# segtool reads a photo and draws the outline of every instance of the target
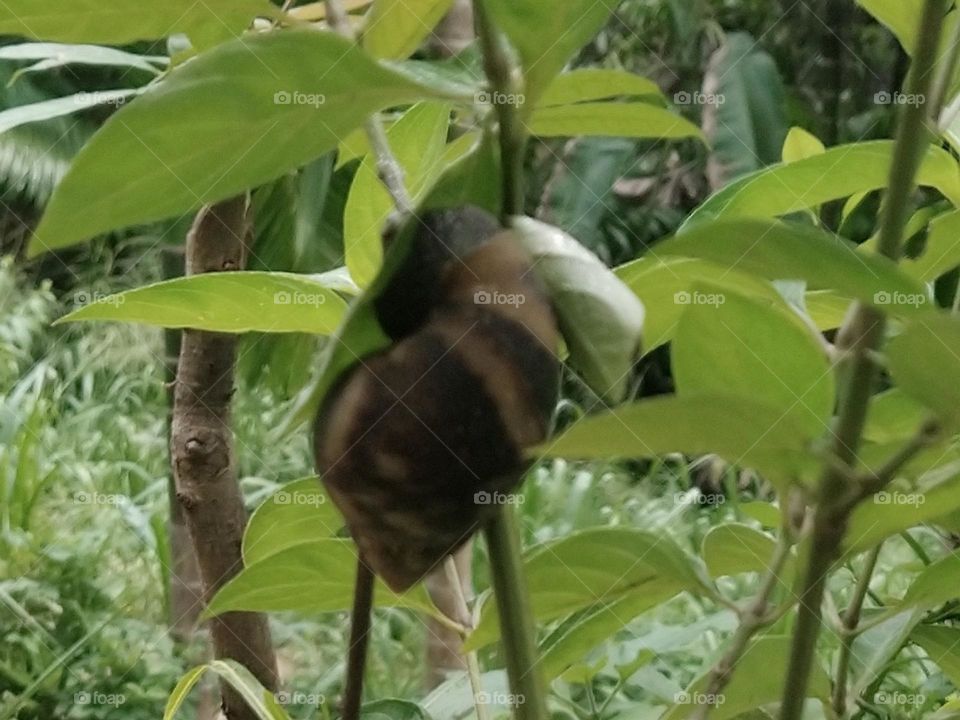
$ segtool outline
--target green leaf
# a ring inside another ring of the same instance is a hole
[[[596,35],[618,4],[612,0],[571,0],[561,3],[546,3],[541,0],[490,0],[486,5],[495,25],[504,31],[520,55],[525,75],[527,102],[535,104],[539,96],[564,66],[570,57]]]
[[[159,39],[180,32],[205,34],[211,32],[239,36],[251,23],[256,16],[276,16],[276,11],[264,0],[205,0],[199,3],[192,0],[167,0],[145,3],[140,0],[74,0],[66,5],[60,0],[7,0],[0,7],[0,34],[72,43],[88,43],[108,45],[124,45],[139,40]]]
[[[644,351],[648,352],[673,339],[680,319],[689,306],[694,286],[705,281],[721,284],[733,291],[737,290],[775,302],[780,301],[780,296],[770,283],[754,276],[728,269],[720,265],[692,258],[663,256],[658,252],[621,266],[615,272],[641,300],[648,312],[644,330]]]
[[[345,314],[346,304],[335,292],[303,275],[275,272],[224,272],[202,274],[162,282],[102,298],[93,297],[89,303],[60,319],[57,323],[97,320],[133,322],[168,328],[188,328],[221,332],[239,333],[253,331],[273,333],[302,332],[327,335],[337,328]]]
[[[960,628],[937,625],[917,625],[911,634],[910,639],[922,647],[932,661],[940,667],[955,686],[960,686]]]
[[[193,668],[183,675],[169,695],[164,711],[163,720],[173,720],[180,707],[192,689],[207,670],[207,665],[201,665]]]
[[[352,540],[330,538],[291,546],[245,568],[219,590],[203,613],[207,618],[231,611],[256,611],[263,612],[294,611],[302,613],[319,613],[344,611],[351,608],[357,563],[357,552]],[[377,606],[411,608],[434,614],[438,612],[429,599],[425,587],[421,584],[400,596],[385,587],[378,587]]]
[[[863,434],[864,439],[871,442],[888,444],[898,442],[905,442],[916,434],[917,430],[930,414],[925,408],[907,395],[899,388],[893,388],[874,397],[871,403],[869,415]]]
[[[164,67],[169,64],[169,58],[162,56],[145,56],[98,45],[77,45],[54,43],[34,42],[10,45],[0,47],[0,60],[12,60],[16,61],[29,60],[41,61],[45,70],[74,64],[134,68],[154,74],[161,72],[157,66]]]
[[[948,423],[954,424],[960,420],[960,321],[945,315],[930,315],[910,323],[888,346],[887,353],[890,371],[898,386],[907,394],[935,412]]]
[[[742,524],[729,523],[713,527],[704,538],[701,553],[712,578],[718,578],[752,572],[767,574],[769,570],[769,564],[776,550],[776,540],[769,535]],[[784,586],[789,587],[794,570],[794,563],[792,557],[778,578]]]
[[[679,396],[729,393],[752,398],[779,409],[803,428],[805,437],[817,436],[828,429],[835,402],[834,376],[824,344],[795,312],[763,297],[747,297],[717,285],[703,283],[694,286],[689,305],[680,320],[671,353],[673,372]]]
[[[348,41],[327,32],[295,30],[269,33],[224,44],[175,69],[167,78],[111,117],[79,155],[55,193],[30,247],[31,253],[63,247],[110,230],[178,215],[266,182],[311,161],[332,148],[371,113],[390,106],[439,94],[380,64]]]
[[[529,132],[540,137],[558,137],[593,136],[674,139],[691,137],[702,138],[701,130],[689,121],[667,109],[640,102],[628,103],[586,102],[571,105],[542,107],[535,110],[528,124]]]
[[[538,103],[538,107],[560,106],[583,102],[608,99],[622,96],[629,97],[644,97],[651,96],[659,100],[663,97],[662,92],[654,81],[627,71],[615,69],[583,68],[560,74],[549,85]]]
[[[787,164],[779,164],[750,174],[729,185],[714,195],[690,215],[680,229],[681,234],[711,219],[740,217],[771,218],[804,210],[861,192],[884,188],[888,182],[894,142],[885,140],[844,145],[828,149],[823,153]],[[929,147],[918,175],[919,185],[936,188],[955,205],[960,205],[960,171],[952,156],[939,147]]]
[[[755,468],[772,480],[788,481],[808,471],[814,462],[806,446],[811,438],[778,408],[772,408],[751,398],[725,394],[690,397],[665,396],[628,405],[581,420],[549,444],[536,449],[533,454],[581,459],[642,458],[680,452],[691,455],[716,454],[733,464]]]
[[[324,493],[319,478],[309,477],[284,485],[260,505],[254,512],[249,521],[243,537],[242,552],[244,563],[248,567],[295,545],[323,540],[336,536],[344,524],[342,517]]]
[[[404,59],[411,55],[420,45],[444,16],[453,4],[453,0],[376,0],[367,14],[362,36],[363,47],[377,57],[393,59]]]
[[[815,135],[800,127],[795,126],[790,129],[783,145],[782,156],[783,163],[788,164],[823,154],[826,150],[825,146]]]
[[[915,608],[926,610],[935,608],[944,603],[960,597],[960,556],[950,553],[928,566],[916,577],[900,602],[895,606],[900,610]]]
[[[642,304],[626,285],[593,254],[561,230],[529,218],[520,218],[513,224],[521,243],[533,259],[535,272],[547,289],[558,317],[559,325],[570,354],[570,363],[581,373],[590,387],[601,397],[617,402],[625,395],[631,370],[640,350],[645,312]]]
[[[605,608],[629,596],[637,601],[630,606],[630,616],[621,616],[620,627],[637,614],[666,600],[684,590],[702,594],[711,592],[711,587],[698,564],[663,534],[623,528],[599,528],[576,533],[533,550],[524,563],[530,594],[530,603],[537,621],[544,623],[579,612]],[[477,649],[496,640],[499,621],[495,603],[484,604],[480,624],[467,641],[465,649]]]
[[[132,96],[140,92],[132,89],[96,92],[84,92],[73,95],[10,108],[0,111],[0,133],[4,133],[22,125],[70,115],[99,105],[122,105]]]
[[[923,253],[918,259],[903,261],[903,268],[906,273],[922,282],[931,282],[960,265],[960,209],[940,215],[931,221]]]
[[[854,639],[850,657],[850,674],[854,679],[847,696],[852,698],[860,696],[890,664],[900,653],[913,628],[922,618],[922,613],[918,611],[909,611],[895,615],[860,634]],[[871,612],[864,611],[864,621],[875,620]]]
[[[716,220],[696,226],[654,247],[658,255],[675,255],[701,258],[741,272],[749,272],[773,280],[804,280],[809,290],[829,290],[879,306],[892,314],[914,315],[928,302],[924,286],[908,276],[886,258],[858,253],[853,245],[838,237],[809,226],[761,219]]]
[[[383,260],[381,234],[384,224],[394,208],[393,200],[378,176],[377,160],[372,153],[367,153],[358,169],[351,187],[344,213],[344,242],[347,266],[354,281],[361,287],[366,287],[375,276]],[[404,183],[416,206],[444,168],[443,161],[451,108],[446,103],[420,103],[409,110],[387,132],[390,145],[404,173]]]
[[[210,663],[193,668],[182,677],[168,699],[164,714],[163,720],[172,720],[188,694],[206,671],[213,672],[237,692],[259,720],[290,720],[288,716],[272,693],[268,690],[243,666],[232,660],[215,660]]]
[[[954,454],[946,454],[941,446],[922,455],[903,472],[903,476],[918,478],[910,488],[893,487],[876,495],[857,506],[852,515],[845,545],[845,556],[851,556],[869,549],[886,538],[912,527],[943,518],[960,509],[960,459]]]
[[[705,92],[695,96],[682,92],[674,96],[678,104],[699,99],[703,104],[703,122],[712,150],[709,160],[708,175],[713,188],[721,187],[733,179],[779,161],[788,126],[786,114],[786,93],[775,61],[749,33],[733,32],[726,35],[723,45],[711,59],[704,81]]]
[[[790,655],[791,637],[786,635],[765,635],[752,640],[736,664],[730,682],[716,701],[716,706],[709,716],[714,720],[724,720],[743,716],[748,712],[781,700],[785,682],[785,672],[771,672],[771,668],[787,668]],[[705,704],[712,699],[705,695],[709,685],[709,672],[704,672],[675,699],[677,703],[668,712],[661,716],[661,720],[675,720],[691,717],[701,704]],[[814,661],[807,689],[807,697],[828,701],[830,694],[830,681],[819,662]]]

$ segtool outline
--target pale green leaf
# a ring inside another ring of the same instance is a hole
[[[411,55],[420,45],[444,16],[453,4],[453,0],[375,0],[367,14],[364,28],[362,32],[363,47],[378,58],[402,59]]]
[[[619,69],[583,68],[560,74],[553,80],[539,100],[538,107],[558,106],[590,101],[603,100],[622,96],[627,97],[651,97],[659,100],[663,98],[662,92],[655,82],[644,77]]]
[[[960,264],[960,209],[940,215],[931,221],[923,253],[920,257],[914,260],[904,260],[903,267],[905,272],[922,282],[931,282]]]
[[[221,332],[240,333],[254,331],[273,333],[301,332],[325,335],[332,333],[339,325],[345,314],[346,304],[335,292],[303,275],[274,272],[225,272],[201,274],[162,282],[110,296],[101,297],[79,293],[76,298],[84,305],[61,319],[58,323],[97,320],[135,322],[170,328],[189,328]]]
[[[333,148],[370,114],[386,107],[438,94],[414,82],[406,75],[379,64],[354,45],[330,33],[304,30],[267,33],[221,45],[176,69],[164,80],[115,114],[81,152],[54,195],[29,249],[33,254],[69,245],[106,231],[182,214],[261,184],[305,164]]]
[[[782,153],[783,162],[787,164],[819,155],[824,153],[826,149],[821,141],[811,133],[800,127],[792,127],[789,131],[785,140]]]
[[[955,686],[960,686],[960,628],[940,625],[917,625],[911,634],[910,639],[922,647],[932,661],[940,667]]]
[[[123,105],[139,91],[130,89],[93,92],[83,92],[68,96],[10,108],[0,111],[0,134],[23,125],[69,115],[100,105]]]
[[[585,102],[571,105],[542,107],[534,111],[528,125],[529,131],[534,135],[545,137],[557,137],[596,136],[668,139],[703,138],[699,128],[684,118],[664,108],[640,102],[629,103]]]
[[[889,345],[887,351],[889,367],[895,381],[902,390],[949,422],[960,421],[960,320],[944,315],[929,315],[912,321]]]

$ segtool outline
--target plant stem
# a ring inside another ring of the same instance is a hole
[[[868,553],[865,565],[860,576],[851,601],[843,616],[841,628],[842,640],[835,678],[832,699],[832,704],[834,711],[838,717],[845,717],[847,710],[847,678],[853,645],[859,624],[863,606],[882,546],[878,544]]]
[[[820,483],[807,567],[801,587],[800,602],[781,708],[781,720],[797,720],[801,718],[821,623],[821,605],[827,576],[845,534],[849,515],[860,496],[851,497],[850,486],[846,479],[856,466],[858,450],[877,371],[870,354],[880,348],[885,334],[885,316],[875,309],[859,302],[838,337],[838,348],[846,357],[841,395],[833,445],[833,461],[826,464]],[[878,244],[878,253],[896,261],[900,254],[900,247],[922,156],[930,141],[927,108],[922,102],[903,107],[898,128],[887,196],[884,207]],[[926,0],[921,20],[918,41],[908,82],[909,93],[928,99],[936,66],[940,27],[946,11],[946,0]]]
[[[759,590],[747,608],[740,612],[740,623],[731,641],[727,651],[711,670],[705,692],[706,697],[718,697],[729,682],[737,663],[745,652],[750,641],[757,632],[770,624],[772,618],[768,612],[770,598],[776,586],[794,544],[790,534],[785,528],[780,536],[770,563],[768,572]],[[700,704],[690,720],[706,720],[714,706],[709,704]]]
[[[547,720],[542,679],[536,668],[536,647],[533,616],[528,603],[528,591],[522,566],[520,540],[516,520],[509,505],[504,504],[499,506],[485,530],[490,558],[492,584],[501,626],[501,637],[511,689],[516,701],[516,720]]]
[[[475,25],[484,60],[485,71],[493,91],[492,99],[499,123],[499,137],[501,156],[503,191],[502,214],[501,219],[504,225],[510,225],[510,218],[524,214],[525,199],[523,179],[524,157],[527,137],[518,113],[516,100],[522,97],[522,83],[518,80],[519,75],[514,66],[509,50],[501,39],[489,16],[485,0],[474,0]]]
[[[470,611],[463,590],[463,586],[454,556],[448,556],[444,563],[447,582],[452,589],[458,607],[457,614],[461,616],[457,620],[466,626],[470,624]],[[482,685],[478,657],[476,651],[470,651],[466,656],[468,675],[474,698],[474,704],[478,720],[488,720],[488,715],[485,703],[481,701]],[[460,637],[466,638],[466,631]]]
[[[366,120],[363,126],[376,163],[378,176],[392,198],[398,216],[391,219],[391,224],[398,225],[401,219],[415,212],[415,203],[407,191],[404,180],[405,173],[392,151],[379,113],[375,113]],[[326,0],[326,13],[328,24],[333,30],[346,39],[355,40],[355,35],[349,21],[338,0]]]

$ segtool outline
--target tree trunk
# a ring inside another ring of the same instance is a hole
[[[204,603],[208,602],[220,587],[242,568],[241,541],[247,518],[237,476],[229,407],[233,391],[236,339],[233,335],[185,329],[182,336],[171,432],[171,450],[178,503],[186,520],[202,578]],[[200,210],[186,242],[186,275],[239,270],[245,267],[249,229],[247,197],[238,197]],[[268,622],[263,614],[240,612],[223,614],[210,622],[215,658],[235,660],[250,670],[267,689],[277,690],[277,671]],[[228,720],[253,720],[254,715],[235,691],[222,685],[223,707]]]

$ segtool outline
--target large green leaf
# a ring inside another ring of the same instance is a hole
[[[708,92],[700,96],[689,96],[690,100],[699,97],[706,103],[703,111],[704,125],[712,149],[708,173],[712,187],[717,188],[742,175],[779,161],[788,126],[786,115],[786,96],[781,78],[775,61],[749,33],[735,32],[727,35],[723,45],[712,58],[704,80],[704,87]],[[674,99],[683,100],[685,94],[679,93]]]
[[[791,637],[784,635],[765,635],[752,640],[735,665],[731,679],[719,698],[710,698],[705,694],[710,682],[708,671],[702,674],[675,699],[677,703],[665,714],[661,716],[661,720],[678,720],[694,716],[702,704],[709,703],[717,705],[709,715],[715,720],[724,720],[740,717],[751,717],[745,713],[781,700],[785,681],[785,672],[773,670],[787,667],[790,655]],[[830,697],[830,681],[820,664],[815,661],[807,688],[807,696],[825,701]]]
[[[940,215],[929,223],[929,230],[922,255],[914,260],[904,260],[903,265],[905,272],[923,282],[931,282],[960,264],[960,209]]]
[[[589,101],[601,100],[622,96],[650,97],[662,100],[662,92],[655,82],[646,78],[624,70],[595,68],[582,68],[558,75],[549,85],[538,103],[538,107],[558,106]]]
[[[379,177],[376,159],[372,153],[367,153],[358,169],[351,187],[344,213],[344,243],[347,266],[354,281],[361,287],[366,287],[376,275],[383,258],[381,236],[384,223],[394,208],[394,202]],[[412,107],[387,133],[391,148],[403,171],[405,186],[416,206],[430,188],[445,166],[443,161],[451,108],[447,103],[425,103]]]
[[[554,77],[562,69],[569,58],[597,33],[619,3],[614,0],[571,0],[561,3],[548,3],[541,0],[489,0],[486,4],[496,26],[505,32],[519,52],[525,73],[527,102],[534,103]]]
[[[103,298],[91,297],[89,303],[62,318],[58,322],[101,320],[132,322],[171,328],[186,328],[235,333],[254,331],[273,333],[302,332],[325,335],[332,333],[339,325],[345,313],[346,304],[335,292],[306,276],[286,273],[250,272],[224,272],[203,274],[169,280]]]
[[[114,115],[82,151],[54,195],[30,247],[32,254],[68,245],[106,231],[181,214],[271,180],[310,161],[329,150],[375,110],[440,94],[378,63],[350,42],[326,32],[296,30],[269,33],[224,44],[173,71],[169,77]]]
[[[835,401],[834,377],[824,344],[797,314],[763,297],[747,297],[719,285],[702,283],[695,286],[689,295],[690,303],[680,320],[671,353],[673,372],[680,396],[728,393],[756,399],[794,419],[808,438],[828,430]]]
[[[345,611],[352,606],[354,584],[357,567],[357,552],[352,540],[330,538],[291,546],[245,568],[218,591],[204,612],[207,617],[231,611],[259,611],[263,612],[294,611],[305,613],[319,613]],[[431,613],[438,612],[431,602],[423,585],[419,585],[400,596],[383,587],[378,587],[377,606],[409,607]]]
[[[570,105],[542,107],[535,110],[528,124],[528,129],[532,134],[543,137],[558,137],[595,136],[674,139],[691,137],[702,138],[700,129],[682,117],[666,109],[650,104],[638,102],[628,103],[584,102]]]
[[[624,397],[632,368],[640,350],[645,312],[642,304],[626,285],[593,254],[568,235],[559,229],[529,218],[522,218],[513,223],[520,241],[534,260],[534,271],[546,286],[558,318],[560,328],[570,354],[570,362],[599,396],[617,402]]]
[[[697,257],[743,272],[749,272],[773,280],[804,280],[809,290],[833,290],[843,295],[877,305],[894,314],[914,314],[927,304],[927,295],[923,285],[907,275],[886,258],[858,253],[853,245],[835,236],[809,226],[761,219],[717,220],[698,225],[655,246],[656,254]]]
[[[536,452],[544,456],[595,459],[653,457],[678,452],[694,455],[717,454],[732,463],[757,469],[772,479],[787,481],[795,478],[809,470],[814,461],[809,454],[808,443],[812,438],[779,408],[772,408],[749,397],[726,394],[689,397],[668,396],[642,401],[584,419]]]
[[[925,568],[914,580],[901,601],[896,607],[901,610],[913,608],[919,608],[925,610],[933,609],[946,602],[960,597],[960,556],[954,553],[950,553]]]
[[[960,628],[937,625],[917,625],[911,634],[910,639],[924,649],[932,661],[940,667],[955,686],[960,686]]]
[[[242,552],[244,564],[250,566],[295,545],[327,539],[335,536],[344,524],[342,517],[326,496],[317,477],[309,477],[284,485],[260,505],[254,512],[249,521],[243,537]]]
[[[0,7],[0,34],[21,36],[40,40],[111,45],[124,45],[134,41],[158,39],[182,32],[207,39],[210,35],[234,37],[242,33],[256,16],[273,16],[278,13],[266,0],[165,0],[161,2],[144,2],[140,0],[72,0],[68,4],[58,0],[6,0]]]
[[[934,411],[948,422],[954,423],[960,419],[960,321],[945,315],[929,315],[915,320],[906,327],[903,332],[891,341],[887,351],[890,370],[899,387],[906,393]]]
[[[732,291],[749,292],[752,296],[765,298],[773,302],[779,301],[780,296],[772,285],[765,280],[712,263],[692,258],[664,256],[653,253],[617,268],[616,273],[639,297],[648,311],[644,333],[644,351],[647,352],[673,339],[681,316],[688,308],[693,297],[691,291],[696,284],[706,281],[724,285]]]
[[[811,208],[826,202],[885,187],[888,182],[894,142],[885,140],[846,145],[830,148],[826,152],[787,164],[780,164],[752,173],[729,185],[709,199],[689,216],[679,232],[685,232],[711,219],[741,217],[772,218]],[[960,169],[951,155],[938,147],[930,147],[917,176],[920,185],[937,189],[955,205],[960,205]]]
[[[363,47],[377,57],[400,59],[406,58],[415,51],[452,6],[454,0],[375,0],[366,17],[366,21],[362,34]]]
[[[621,617],[620,627],[644,609],[652,607],[684,590],[696,593],[711,593],[710,584],[700,566],[669,539],[660,534],[625,528],[601,528],[579,532],[534,550],[524,562],[530,593],[530,603],[537,621],[543,623],[583,611],[605,608],[626,597],[636,598],[639,604],[630,605],[630,617]],[[499,623],[496,604],[488,601],[484,605],[480,623],[467,642],[467,648],[476,649],[496,640]],[[598,636],[594,640],[599,643],[606,635]]]

